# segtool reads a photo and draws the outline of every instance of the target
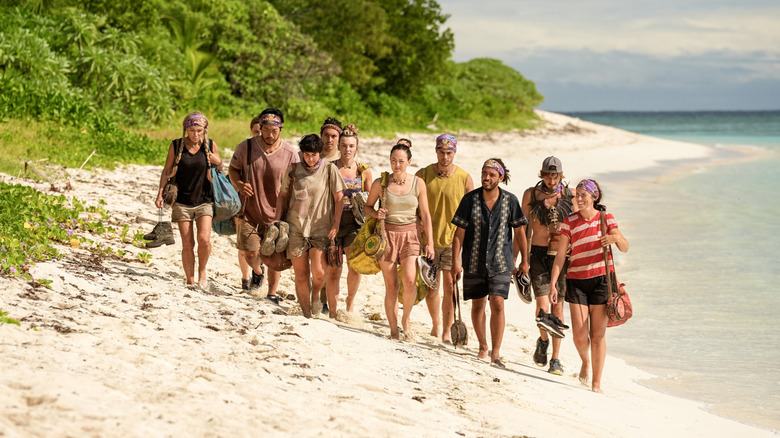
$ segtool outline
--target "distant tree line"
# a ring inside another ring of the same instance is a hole
[[[331,114],[367,127],[421,130],[435,119],[440,127],[474,124],[475,128],[508,128],[534,117],[531,109],[543,100],[532,82],[498,60],[483,58],[457,64],[450,59],[454,46],[453,34],[446,26],[447,18],[435,0],[217,0],[149,0],[137,2],[111,0],[1,0],[0,5],[0,113],[4,117],[56,121],[69,125],[105,129],[162,124],[196,107],[214,116],[245,118],[266,106],[280,107],[291,120],[320,120]]]

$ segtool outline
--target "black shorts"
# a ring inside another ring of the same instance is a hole
[[[351,210],[343,210],[341,218],[340,227],[334,240],[336,244],[341,246],[346,249],[350,247],[357,236],[361,228],[354,220],[354,216]]]
[[[609,295],[606,279],[606,275],[593,278],[585,279],[567,279],[567,293],[564,301],[574,304],[587,305],[606,305]]]
[[[551,272],[554,261],[556,256],[547,254],[547,247],[542,246],[532,245],[530,253],[530,276],[533,288],[534,296],[538,297],[549,295],[550,290]],[[556,285],[558,294],[559,301],[563,302],[566,294],[566,274],[570,259],[566,258],[563,268],[560,274]]]
[[[489,277],[486,275],[473,275],[465,274],[463,282],[463,296],[464,300],[479,299],[489,296],[499,296],[508,299],[509,291],[511,280],[511,275],[508,271],[507,273]]]

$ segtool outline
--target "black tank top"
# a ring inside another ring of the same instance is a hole
[[[185,146],[178,165],[178,169],[175,178],[178,185],[178,194],[176,202],[191,207],[200,205],[204,203],[213,202],[213,191],[212,184],[207,177],[207,172],[209,172],[208,159],[203,145],[195,154],[191,154]]]

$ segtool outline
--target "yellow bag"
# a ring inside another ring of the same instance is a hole
[[[377,222],[375,218],[368,217],[359,231],[350,248],[350,252],[347,258],[348,264],[354,271],[364,275],[373,275],[380,271],[379,265],[377,260],[367,255],[364,250],[365,242],[374,232]]]
[[[415,268],[417,269],[416,284],[417,294],[414,305],[416,305],[426,298],[429,292],[429,289],[422,279],[419,267]],[[402,269],[399,264],[398,268],[398,279],[399,287],[398,302],[403,304],[403,290],[402,273]]]

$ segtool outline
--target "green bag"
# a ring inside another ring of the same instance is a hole
[[[377,224],[377,219],[369,217],[362,226],[352,244],[347,258],[348,264],[354,271],[364,275],[372,275],[378,273],[380,269],[378,261],[365,253],[365,241],[373,234]]]

